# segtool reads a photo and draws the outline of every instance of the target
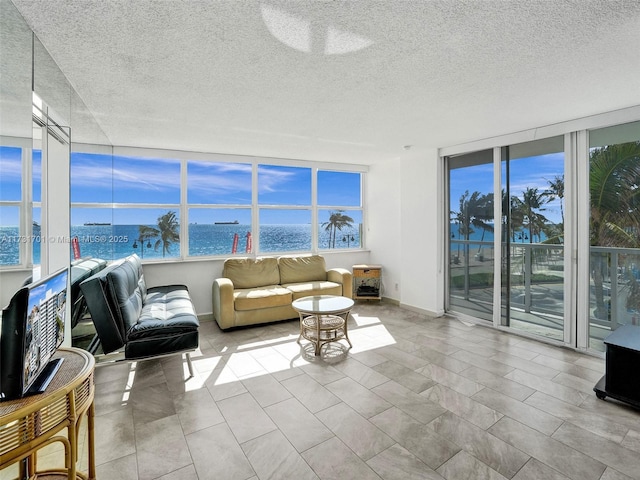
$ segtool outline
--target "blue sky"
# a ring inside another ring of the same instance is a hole
[[[30,312],[33,306],[40,303],[40,301],[47,298],[47,291],[50,294],[58,293],[67,287],[67,278],[68,272],[64,270],[50,278],[45,282],[31,289],[28,302],[28,309]]]
[[[180,195],[180,160],[159,158],[142,158],[73,152],[71,160],[71,201],[77,203],[131,203],[149,206],[139,208],[73,208],[72,213],[72,226],[89,222],[122,224],[155,224],[158,216],[171,209],[179,213]],[[188,204],[251,206],[252,164],[217,162],[187,161],[187,200]],[[262,205],[295,206],[311,206],[311,168],[258,165],[258,202]],[[318,205],[360,207],[360,173],[321,171],[318,175]],[[21,171],[20,164],[20,148],[0,147],[0,173],[2,177],[0,200],[19,200]],[[189,208],[189,223],[208,223],[237,220],[244,224],[251,224],[251,208],[236,210],[226,208],[218,209]],[[310,223],[309,210],[261,210],[261,222],[276,224]],[[0,208],[3,225],[17,225],[17,208]],[[39,152],[34,152],[38,157],[33,175],[39,180],[34,185],[34,193],[40,190]],[[149,204],[166,204],[170,207],[150,208]]]
[[[550,183],[556,176],[563,175],[564,169],[564,153],[554,153],[550,154],[512,160],[510,164],[510,184],[511,194],[521,198],[524,191],[528,188],[538,188],[540,193],[548,188]],[[450,208],[453,212],[459,209],[459,199],[467,189],[470,193],[478,191],[484,194],[493,192],[493,164],[483,164],[476,166],[452,170],[450,188]],[[546,210],[542,213],[551,221],[555,223],[561,223],[560,200],[557,199],[545,205]]]

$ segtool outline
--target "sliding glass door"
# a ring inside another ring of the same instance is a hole
[[[589,321],[589,347],[604,351],[603,339],[619,326],[627,324],[640,325],[640,121],[628,124],[589,131],[589,186],[590,208],[589,238],[590,242],[589,263]]]
[[[494,235],[493,150],[486,150],[450,158],[448,174],[449,178],[449,267],[448,304],[450,309],[473,317],[491,321],[493,316],[494,268],[495,264]]]
[[[604,351],[603,340],[620,325],[640,325],[640,121],[593,130],[582,130],[554,137],[446,157],[449,225],[447,248],[448,262],[446,311],[488,321],[499,326],[550,339],[581,348]]]
[[[564,222],[564,138],[560,136],[547,139],[503,147],[501,164],[502,232],[501,242],[503,259],[501,273],[501,301],[502,305],[501,324],[529,333],[564,341]]]

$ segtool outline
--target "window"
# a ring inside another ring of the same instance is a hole
[[[331,171],[320,170],[317,175],[318,203],[319,208],[318,213],[319,230],[318,237],[318,249],[353,249],[362,247],[362,209],[361,174],[353,172]]]
[[[493,312],[493,270],[495,263],[493,247],[494,215],[493,153],[491,149],[449,158],[449,232],[449,292],[448,305],[454,311],[463,313],[486,320],[492,320]]]
[[[181,162],[175,159],[153,158],[73,152],[71,156],[71,237],[77,240],[80,256],[90,256],[107,259],[116,259],[134,253],[146,259],[156,259],[180,257],[180,203],[181,185],[180,178]]]
[[[252,233],[251,235],[252,165],[247,163],[187,161],[187,193],[189,222],[188,231],[189,241],[188,256],[243,254],[251,253]]]
[[[21,231],[20,221],[21,217],[21,210],[25,208],[25,202],[23,202],[22,181],[22,164],[23,148],[8,146],[0,146],[0,176],[2,180],[0,187],[0,266],[21,265],[21,243],[29,236],[27,232]]]
[[[312,170],[309,168],[265,165],[258,165],[259,238],[259,247],[257,251],[267,253],[303,251],[309,251],[312,247],[312,217],[311,198]],[[300,208],[290,208],[295,206]]]
[[[113,154],[110,149],[101,153],[94,151],[73,151],[71,157],[71,236],[76,238],[80,256],[92,256],[111,260],[135,253],[145,259],[190,258],[236,255],[311,252],[320,249],[356,249],[362,247],[363,216],[362,195],[362,172],[319,170],[306,166],[262,164],[244,157],[190,158],[188,154],[179,153],[182,158],[163,158]],[[101,150],[97,145],[88,149]]]

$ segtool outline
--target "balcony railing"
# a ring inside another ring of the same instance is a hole
[[[501,261],[503,287],[503,302],[511,306],[511,315],[520,311],[523,321],[539,322],[552,328],[561,329],[564,315],[564,247],[559,245],[512,243]],[[592,336],[600,338],[610,331],[624,324],[640,324],[640,305],[633,305],[628,299],[636,281],[640,282],[640,249],[632,249],[605,247],[590,247],[590,321]],[[455,307],[464,305],[465,310],[477,310],[480,318],[491,319],[486,313],[492,309],[493,273],[495,259],[493,242],[468,241],[451,239],[450,283],[451,305]]]

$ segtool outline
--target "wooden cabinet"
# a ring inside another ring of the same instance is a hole
[[[381,300],[381,272],[382,268],[378,265],[353,265],[353,299],[370,299]]]

